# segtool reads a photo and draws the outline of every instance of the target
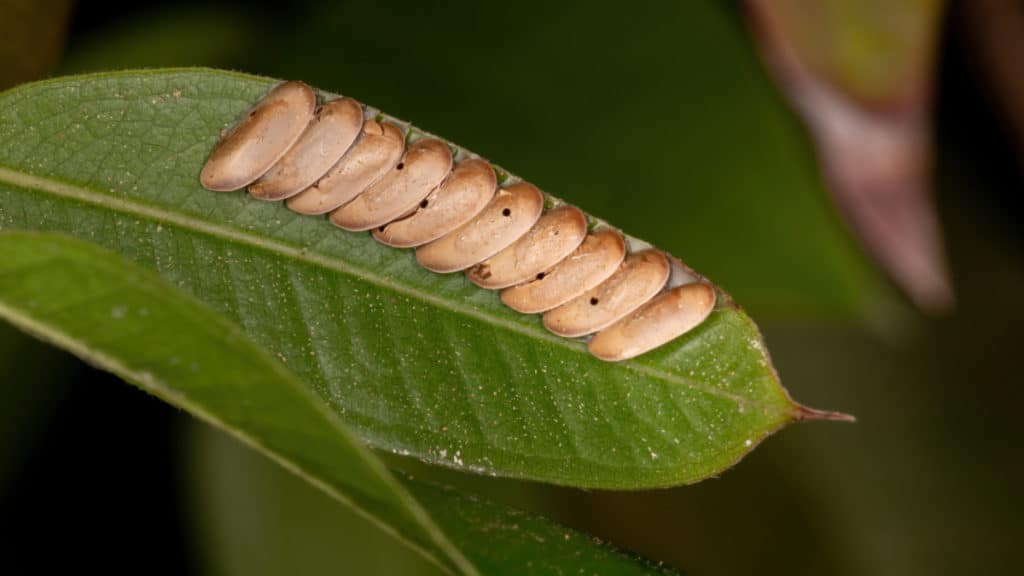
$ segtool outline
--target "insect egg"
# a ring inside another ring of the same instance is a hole
[[[411,216],[393,222],[373,232],[375,238],[386,245],[397,247],[415,247],[437,239],[466,223],[482,211],[494,195],[496,187],[496,175],[490,164],[482,159],[468,159],[457,164],[445,182],[421,203],[420,208]]]
[[[450,172],[453,161],[451,150],[446,144],[436,139],[428,138],[412,144],[401,161],[385,175],[349,203],[332,212],[330,219],[335,225],[350,231],[362,231],[380,227],[410,212],[439,185]]]
[[[544,314],[543,323],[553,333],[568,337],[579,337],[601,330],[633,311],[657,294],[666,285],[670,272],[670,264],[664,252],[651,249],[632,254],[626,258],[619,270],[603,283],[565,304]]]
[[[560,206],[546,212],[529,231],[510,246],[467,271],[467,277],[478,286],[488,289],[501,289],[531,280],[571,254],[583,241],[587,232],[587,222],[583,212],[572,206]]]
[[[636,311],[596,334],[588,344],[589,351],[598,358],[609,361],[619,361],[629,359],[658,347],[689,331],[705,320],[712,310],[716,300],[714,288],[704,283],[692,283],[674,288],[655,297]]]
[[[365,120],[360,138],[320,180],[287,202],[288,208],[301,214],[325,214],[349,202],[395,166],[404,151],[404,137],[400,129],[392,123]]]
[[[326,103],[318,109],[315,117],[292,147],[273,167],[256,182],[248,187],[250,195],[255,198],[272,201],[282,200],[300,192],[321,178],[341,157],[353,143],[360,132],[363,124],[363,110],[359,103],[349,98],[342,98]]]
[[[571,254],[534,281],[504,290],[501,296],[502,302],[514,310],[524,313],[541,313],[565,303],[592,289],[606,280],[618,269],[625,256],[625,244],[621,234],[612,230],[602,230],[587,236],[583,243]]]
[[[520,182],[498,190],[491,202],[480,214],[462,226],[443,237],[417,249],[416,258],[419,264],[431,271],[445,273],[463,270],[488,258],[510,245],[529,230],[542,214],[544,198],[540,191],[532,184]]]
[[[279,84],[251,108],[245,118],[223,139],[210,156],[200,174],[200,181],[206,189],[221,191],[237,190],[250,184],[262,176],[287,152],[301,135],[312,117],[316,103],[315,93],[304,83],[292,81]]]

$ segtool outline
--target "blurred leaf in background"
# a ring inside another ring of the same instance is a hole
[[[0,5],[0,90],[45,76],[59,60],[63,50],[68,22],[73,2],[69,0],[4,0]]]
[[[934,64],[943,0],[779,0],[749,0],[752,27],[759,40],[765,61],[815,138],[819,158],[833,197],[869,252],[920,308],[932,312],[948,311],[954,302],[937,213],[932,202],[930,171],[932,152],[930,117]]]
[[[74,38],[57,70],[62,75],[88,71],[99,71],[114,68],[143,68],[204,65],[226,68],[240,67],[254,57],[254,50],[259,51],[260,38],[271,36],[275,19],[259,6],[243,10],[221,3],[212,2],[196,4],[159,3],[150,11],[128,11],[120,18],[97,22],[95,31],[82,37]],[[87,2],[79,11],[88,14],[94,6]]]

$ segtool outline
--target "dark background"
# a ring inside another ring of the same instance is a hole
[[[84,1],[73,8],[66,47],[53,74],[145,66],[206,65],[295,79],[357,98],[477,151],[585,209],[676,253],[730,291],[762,327],[783,381],[796,398],[810,405],[855,413],[858,424],[799,424],[771,439],[730,472],[691,487],[639,493],[595,493],[417,470],[555,518],[693,574],[1024,574],[1019,547],[1024,538],[1024,467],[1017,437],[1022,399],[1019,353],[1024,285],[1021,169],[1008,126],[995,107],[956,3],[945,21],[937,73],[935,190],[957,292],[957,309],[933,318],[916,313],[862,253],[828,200],[804,130],[763,70],[735,3],[698,0],[691,2],[587,2],[439,3],[425,2],[158,2],[127,5]],[[433,573],[432,568],[329,499],[173,408],[2,325],[0,329],[0,515],[4,563],[42,573],[72,560],[80,569],[182,573]]]

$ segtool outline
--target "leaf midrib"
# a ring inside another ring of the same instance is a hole
[[[91,188],[65,182],[49,177],[42,177],[26,173],[14,168],[0,165],[0,182],[45,193],[56,197],[75,200],[142,219],[170,225],[215,237],[358,278],[369,283],[419,300],[430,305],[535,339],[540,339],[568,350],[576,354],[581,352],[568,341],[542,331],[537,331],[516,323],[512,323],[471,307],[462,307],[450,301],[407,285],[397,283],[372,271],[354,266],[335,258],[328,258],[308,248],[300,248],[287,243],[262,237],[231,226],[202,220],[161,207],[149,205],[125,198],[115,198]],[[649,377],[688,387],[704,394],[730,400],[746,406],[778,411],[778,407],[708,386],[681,376],[636,363],[629,363],[621,368]]]

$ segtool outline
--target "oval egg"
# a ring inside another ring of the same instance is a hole
[[[416,142],[410,146],[402,160],[383,177],[350,202],[331,213],[331,223],[350,231],[362,231],[380,227],[410,212],[438,186],[450,172],[454,160],[449,146],[437,139],[427,138]]]
[[[200,174],[200,182],[207,190],[228,191],[244,188],[265,174],[292,146],[300,137],[313,115],[317,100],[312,89],[304,83],[291,81],[282,83],[270,90],[222,140],[209,157]]]
[[[494,170],[489,163],[481,159],[470,159],[458,163],[443,184],[422,201],[418,210],[409,217],[394,221],[373,232],[375,238],[386,245],[405,248],[419,246],[435,240],[468,222],[482,211],[494,196],[497,184]]]
[[[363,125],[362,133],[357,141],[319,181],[287,201],[288,208],[298,213],[315,215],[327,213],[349,202],[383,176],[397,164],[405,148],[404,135],[398,127],[391,123],[366,120]]]
[[[488,258],[510,245],[527,232],[541,216],[544,200],[540,191],[534,185],[524,182],[519,182],[499,190],[484,210],[474,218],[449,234],[418,248],[415,256],[421,266],[435,272],[445,273],[463,270]]]
[[[360,133],[363,123],[363,110],[361,105],[350,97],[327,102],[318,109],[313,119],[297,141],[276,164],[258,180],[249,186],[249,194],[254,198],[270,201],[282,200],[295,195],[311,185],[325,175],[351,146]]]
[[[587,221],[585,216],[577,207],[565,205],[549,210],[543,214],[533,227],[511,245],[467,271],[467,277],[475,284],[486,289],[500,289],[519,284],[535,279],[577,249],[584,240],[587,233]]]
[[[632,312],[653,297],[665,286],[670,274],[670,266],[666,255],[659,250],[649,249],[629,255],[619,269],[607,280],[591,290],[564,304],[545,313],[542,322],[553,333],[567,337],[579,337],[601,330]]]
[[[632,358],[661,346],[691,330],[703,322],[714,308],[716,298],[714,288],[704,283],[691,283],[674,288],[657,296],[639,309],[596,334],[588,344],[588,349],[594,356],[607,361],[620,361]]]
[[[541,313],[561,305],[592,289],[606,280],[618,269],[625,256],[625,244],[621,234],[612,230],[602,230],[589,235],[575,251],[537,279],[531,282],[503,290],[501,297],[504,304],[521,313]]]

